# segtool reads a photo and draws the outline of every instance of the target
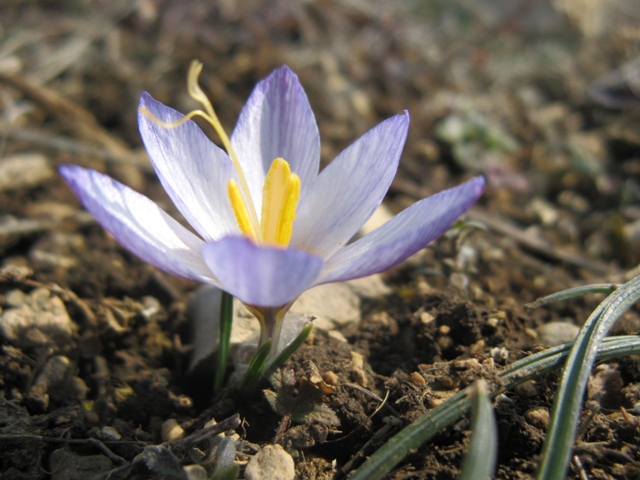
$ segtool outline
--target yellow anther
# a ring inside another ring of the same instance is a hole
[[[280,157],[273,161],[265,179],[263,190],[261,228],[263,242],[279,246],[288,246],[291,237],[294,219],[300,192],[300,180],[298,176],[291,172],[289,164]]]
[[[239,186],[232,178],[228,183],[227,190],[233,212],[239,227],[243,234],[256,241],[256,232],[250,219],[246,204],[243,198]]]
[[[203,106],[203,110],[197,109],[190,112],[176,122],[165,122],[157,118],[145,107],[140,107],[140,113],[159,126],[170,129],[178,127],[196,116],[203,118],[212,126],[218,135],[232,162],[237,175],[238,182],[231,178],[227,185],[227,192],[233,212],[240,230],[246,236],[257,242],[283,247],[287,247],[291,238],[300,191],[301,184],[298,175],[292,173],[288,162],[281,158],[276,158],[267,173],[263,187],[262,214],[259,220],[247,181],[230,141],[219,120],[211,103],[199,85],[198,80],[203,67],[201,62],[194,60],[190,67],[188,75],[188,92],[191,97]]]
[[[296,174],[292,174],[288,183],[287,193],[283,207],[279,224],[278,232],[275,243],[284,246],[288,246],[293,232],[293,224],[295,219],[297,206],[300,194],[300,190],[301,184],[300,179]]]

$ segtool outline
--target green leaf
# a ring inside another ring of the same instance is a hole
[[[280,353],[270,364],[266,375],[269,376],[281,365],[290,358],[293,353],[295,353],[305,341],[311,332],[313,328],[312,324],[306,326],[296,338],[287,346]]]
[[[469,393],[470,387],[457,393],[413,422],[389,440],[373,454],[354,472],[349,476],[349,480],[378,480],[384,477],[401,461],[410,453],[413,452],[443,429],[453,424],[470,410]],[[499,375],[501,382],[492,393],[496,395],[512,389],[522,383],[539,377],[561,366],[568,356],[572,344],[564,344],[526,357],[514,363]],[[598,361],[640,353],[640,339],[636,336],[620,336],[604,340],[597,354]]]
[[[493,473],[497,457],[497,429],[487,385],[485,381],[479,379],[473,386],[470,392],[470,398],[473,422],[472,429],[472,436],[470,448],[465,457],[462,469],[461,480],[487,480]]]
[[[233,296],[223,291],[222,293],[220,311],[220,323],[219,346],[217,354],[217,360],[214,381],[214,391],[217,392],[221,389],[224,383],[224,377],[226,372],[229,348],[233,319]]]
[[[581,329],[574,343],[563,372],[560,384],[555,396],[546,439],[542,450],[541,461],[536,477],[541,480],[564,480],[570,460],[583,397],[592,367],[603,339],[616,321],[632,306],[640,299],[640,275],[620,287],[606,298],[594,311]]]
[[[272,340],[270,339],[259,348],[241,382],[240,389],[243,393],[248,395],[252,393],[256,388],[264,370],[266,362],[270,353],[272,346]]]
[[[597,293],[611,293],[617,289],[620,285],[612,284],[594,284],[592,285],[581,286],[554,293],[536,300],[535,301],[525,305],[525,309],[532,309],[537,308],[546,304]]]

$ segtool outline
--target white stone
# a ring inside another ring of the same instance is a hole
[[[185,432],[176,419],[170,418],[172,419],[168,419],[163,423],[161,431],[161,435],[163,442],[173,442],[181,439],[185,437]]]
[[[315,317],[314,326],[329,331],[333,329],[359,320],[361,315],[361,302],[363,298],[377,298],[389,294],[391,290],[383,282],[380,275],[373,275],[363,278],[340,283],[334,283],[317,286],[304,293],[292,306],[291,311],[310,314]]]
[[[9,307],[0,314],[0,333],[15,346],[20,348],[49,343],[58,344],[68,342],[74,334],[77,328],[69,316],[61,299],[51,295],[48,289],[38,288],[27,294],[19,290],[13,290],[7,293],[6,300]]]
[[[581,327],[566,321],[554,321],[542,325],[535,330],[538,335],[538,340],[540,344],[546,347],[551,347],[574,341]]]
[[[244,475],[245,480],[293,480],[295,477],[295,467],[293,459],[281,446],[277,445],[266,445],[255,455],[250,460],[245,470]]]
[[[4,158],[0,160],[0,191],[7,191],[34,187],[53,177],[54,171],[49,165],[45,156],[37,153],[21,153]]]

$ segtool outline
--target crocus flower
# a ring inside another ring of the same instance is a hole
[[[395,175],[408,130],[410,116],[406,112],[379,123],[342,152],[320,172],[320,141],[316,121],[297,76],[286,66],[277,69],[257,85],[245,105],[231,137],[227,137],[197,81],[202,65],[194,62],[189,79],[190,94],[205,107],[185,116],[142,93],[138,119],[141,136],[160,182],[195,233],[178,223],[148,198],[101,173],[67,164],[59,170],[85,207],[126,248],[145,261],[169,273],[213,285],[240,299],[261,321],[261,345],[270,340],[277,346],[285,313],[300,294],[313,286],[371,275],[398,264],[437,238],[477,201],[484,188],[484,178],[478,177],[419,201],[370,234],[348,243],[381,203]],[[195,114],[208,119],[222,139],[225,151],[214,144],[191,119]]]

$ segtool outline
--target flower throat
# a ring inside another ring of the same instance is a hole
[[[165,128],[176,128],[198,115],[208,122],[217,133],[233,164],[238,180],[230,179],[227,184],[227,192],[231,207],[241,232],[257,243],[286,248],[290,242],[296,210],[300,194],[300,180],[297,174],[291,172],[289,163],[281,158],[276,158],[272,163],[266,175],[262,195],[262,207],[259,219],[245,176],[230,141],[219,120],[211,103],[198,84],[198,79],[203,68],[202,63],[194,59],[191,64],[188,75],[188,94],[205,108],[191,111],[178,121],[169,123],[158,119],[145,107],[140,107],[140,112],[156,124]]]

